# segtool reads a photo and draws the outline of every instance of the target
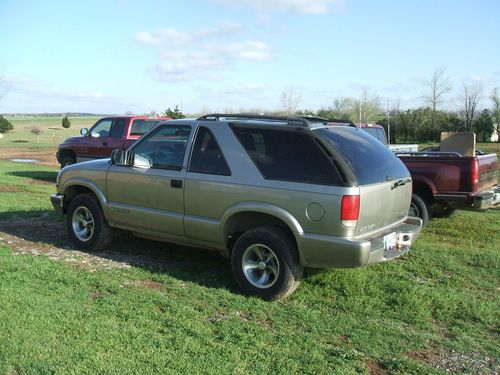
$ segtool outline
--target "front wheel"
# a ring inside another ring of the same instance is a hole
[[[298,286],[304,269],[300,263],[295,242],[286,232],[279,228],[262,226],[250,229],[243,233],[237,240],[234,246],[231,257],[233,274],[237,283],[245,294],[259,297],[266,300],[277,300],[285,297],[293,292]]]
[[[111,243],[112,235],[112,231],[105,218],[99,203],[94,197],[88,194],[80,194],[73,199],[69,204],[66,221],[68,232],[72,241],[76,247],[83,250],[92,251],[101,250]]]
[[[65,167],[76,163],[76,161],[75,157],[71,155],[67,155],[67,156],[62,157],[60,165],[61,165],[61,169]]]
[[[408,213],[408,216],[417,217],[421,219],[423,223],[422,227],[425,227],[430,219],[430,207],[425,199],[416,194],[412,194],[412,198],[410,206]]]

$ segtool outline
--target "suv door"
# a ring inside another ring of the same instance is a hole
[[[174,125],[162,125],[132,147],[129,152],[129,161],[127,166],[111,165],[107,175],[107,192],[110,218],[117,226],[132,230],[138,230],[162,235],[166,234],[184,236],[183,218],[184,214],[184,183],[186,171],[187,155],[186,149],[191,135],[191,126],[178,123]]]

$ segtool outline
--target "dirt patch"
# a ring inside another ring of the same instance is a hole
[[[59,164],[58,163],[52,150],[42,150],[26,148],[18,148],[12,147],[10,148],[0,148],[0,160],[9,160],[14,158],[19,159],[34,159],[38,161],[36,164],[39,164],[55,166]]]
[[[369,360],[370,361],[366,361],[366,366],[369,374],[372,375],[383,375],[388,374],[388,370],[382,367],[379,363],[375,361]]]
[[[125,286],[144,287],[149,289],[153,289],[158,290],[163,288],[163,283],[150,279],[144,279],[142,280],[134,280],[126,283]]]
[[[0,221],[0,243],[9,246],[15,255],[24,254],[29,254],[34,256],[45,255],[54,260],[66,262],[94,271],[98,269],[125,268],[129,268],[131,265],[125,262],[117,261],[99,255],[99,253],[91,254],[75,250],[69,241],[64,224],[61,222],[50,220],[46,214],[44,216],[36,218],[9,220]]]
[[[12,185],[0,185],[0,192],[3,193],[15,193],[19,191],[19,190],[16,186]]]
[[[408,353],[407,356],[421,363],[426,366],[442,370],[448,372],[457,373],[480,374],[500,374],[500,363],[498,363],[498,359],[483,356],[479,353],[460,353],[453,350],[449,351],[443,350],[439,350],[434,348],[424,350],[420,350]]]

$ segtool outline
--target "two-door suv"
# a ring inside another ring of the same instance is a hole
[[[127,150],[115,150],[110,159],[85,162],[63,168],[58,176],[56,193],[50,199],[58,212],[67,215],[67,230],[76,247],[86,250],[98,250],[109,244],[113,227],[128,230],[141,237],[217,250],[231,258],[233,274],[244,293],[271,300],[285,297],[297,287],[304,267],[360,267],[392,259],[408,251],[421,232],[421,219],[407,217],[412,191],[410,174],[402,162],[381,143],[355,126],[328,126],[326,120],[315,118],[292,118],[255,115],[205,115],[198,119],[183,119],[160,123]]]

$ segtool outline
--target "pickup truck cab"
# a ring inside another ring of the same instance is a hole
[[[59,145],[56,157],[62,168],[66,166],[80,162],[102,158],[109,158],[113,150],[117,148],[124,149],[128,148],[145,133],[161,121],[169,120],[171,118],[165,117],[127,116],[114,116],[110,117],[105,117],[99,120],[89,129],[85,128],[81,129],[81,137],[75,137],[69,138]]]
[[[101,249],[109,244],[113,227],[133,232],[136,236],[216,250],[230,258],[235,279],[245,293],[270,300],[285,297],[297,287],[304,267],[362,267],[396,258],[407,252],[420,233],[422,220],[408,217],[412,188],[410,175],[404,164],[379,142],[358,128],[329,126],[299,118],[242,115],[214,114],[195,119],[172,120],[159,124],[127,150],[117,149],[108,160],[91,161],[65,167],[57,175],[57,193],[50,198],[57,212],[65,214],[69,236],[77,247],[89,251]]]

